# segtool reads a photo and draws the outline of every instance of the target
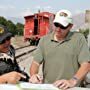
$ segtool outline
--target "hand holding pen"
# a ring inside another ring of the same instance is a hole
[[[37,74],[35,74],[31,76],[29,82],[32,83],[39,84],[43,83],[43,77]]]

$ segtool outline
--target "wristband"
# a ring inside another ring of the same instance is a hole
[[[72,79],[78,81],[80,80],[75,76],[73,76]]]

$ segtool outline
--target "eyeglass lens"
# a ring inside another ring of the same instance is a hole
[[[65,27],[58,23],[54,23],[54,24],[56,27],[60,27],[60,28],[65,30],[66,29],[67,29],[69,25],[66,27]]]

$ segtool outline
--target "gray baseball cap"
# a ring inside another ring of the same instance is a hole
[[[9,31],[5,26],[0,24],[0,42],[1,42],[7,38],[8,37],[12,37],[13,36],[11,32],[9,32]]]

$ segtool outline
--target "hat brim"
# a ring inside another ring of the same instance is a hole
[[[0,37],[0,42],[4,40],[5,39],[10,36],[11,37],[13,37],[13,34],[12,33],[9,33],[5,34],[1,36]]]

